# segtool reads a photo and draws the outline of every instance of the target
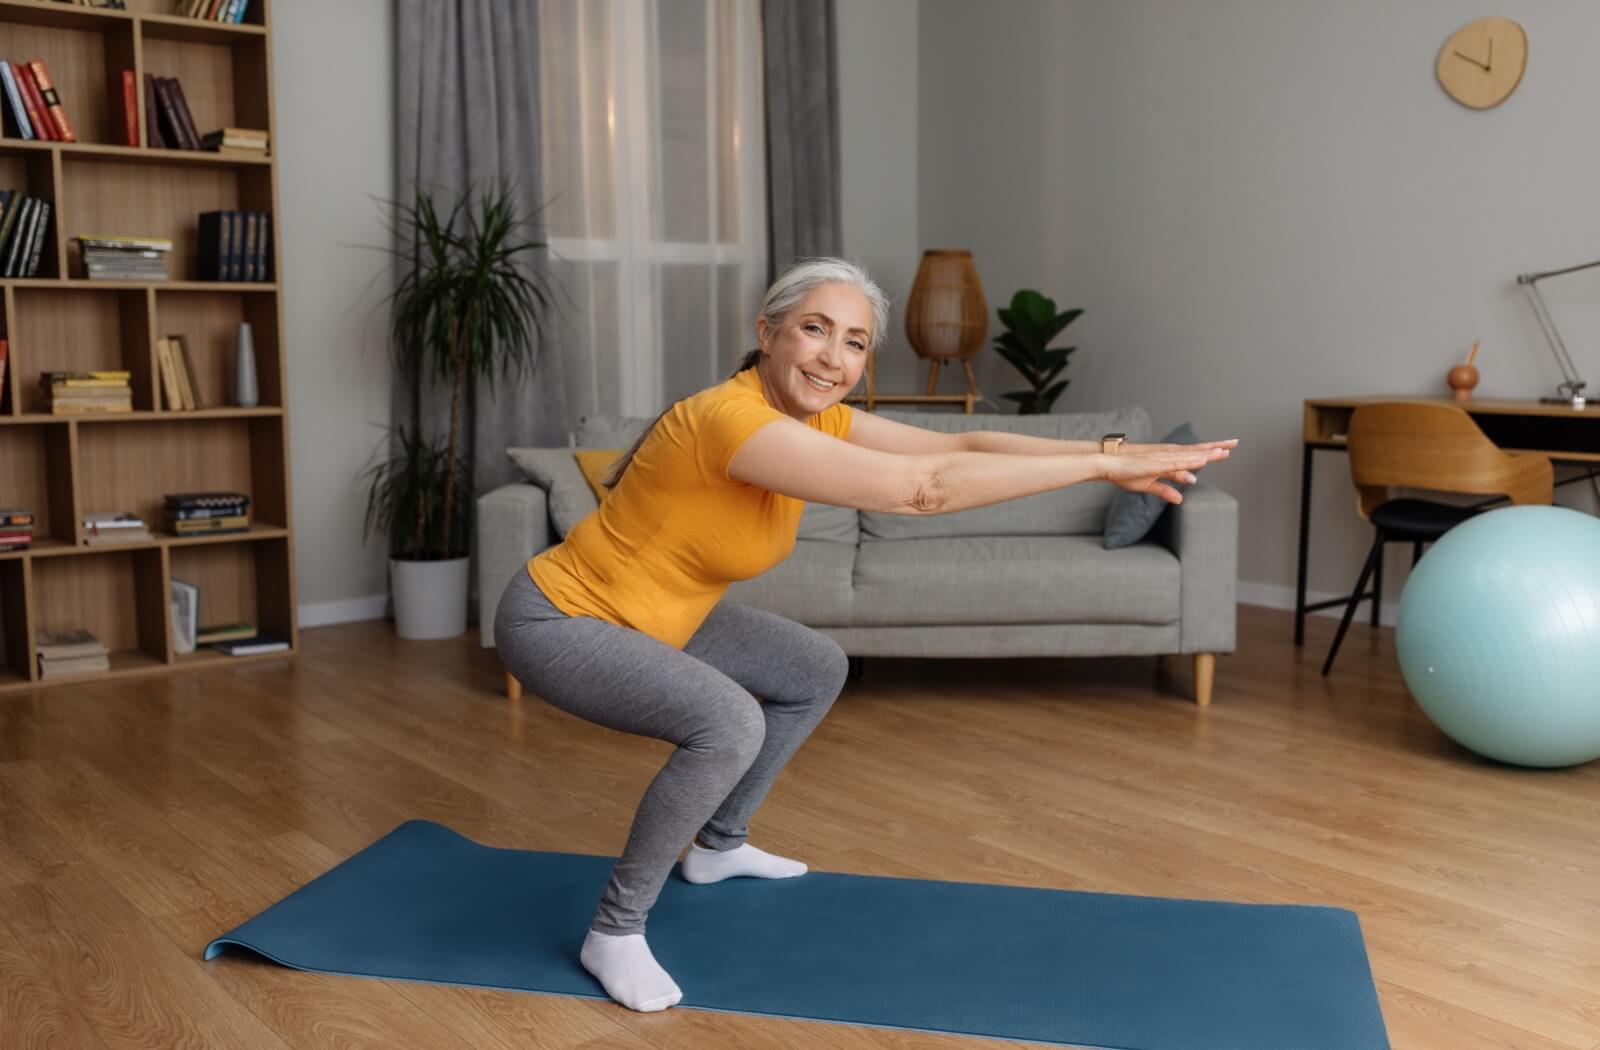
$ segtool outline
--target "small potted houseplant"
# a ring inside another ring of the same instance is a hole
[[[1014,295],[1008,308],[1000,308],[997,313],[1006,330],[995,340],[996,351],[1016,368],[1030,384],[1031,390],[1007,393],[1003,397],[1018,403],[1018,414],[1043,414],[1049,412],[1055,400],[1069,384],[1070,380],[1056,381],[1076,347],[1052,348],[1048,345],[1065,327],[1083,313],[1082,309],[1073,309],[1057,314],[1055,301],[1031,289],[1023,289]]]
[[[398,241],[410,249],[385,249],[401,259],[405,271],[389,298],[391,343],[396,367],[409,379],[428,374],[449,384],[451,401],[447,435],[431,439],[402,425],[394,427],[389,457],[371,468],[366,528],[389,536],[391,584],[397,631],[404,638],[453,637],[465,632],[471,519],[475,498],[472,470],[461,454],[460,430],[463,395],[481,379],[492,385],[495,377],[536,367],[550,301],[536,251],[546,245],[527,236],[528,218],[517,213],[511,188],[499,183],[476,195],[467,190],[443,214],[427,190],[419,189],[414,204],[398,206]]]

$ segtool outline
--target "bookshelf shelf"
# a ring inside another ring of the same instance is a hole
[[[0,137],[0,186],[53,203],[37,276],[0,279],[0,333],[10,353],[0,396],[0,507],[28,508],[35,515],[32,546],[0,554],[0,693],[288,657],[297,653],[281,291],[276,281],[201,281],[197,216],[206,211],[257,211],[272,216],[268,277],[279,272],[276,158],[123,145],[122,70],[133,70],[141,141],[148,127],[145,75],[178,77],[197,128],[256,127],[273,134],[270,0],[251,0],[245,25],[222,24],[172,15],[172,0],[127,0],[128,10],[93,8],[52,0],[0,0],[0,58],[45,60],[81,142],[71,143]],[[200,586],[200,623],[246,622],[291,644],[287,652],[235,657],[205,647],[188,655],[174,652],[169,593],[174,577]],[[169,281],[91,280],[84,276],[76,239],[84,235],[170,238]],[[41,371],[128,371],[132,412],[54,415],[38,381]],[[179,536],[168,531],[162,504],[170,492],[233,490],[249,495],[252,526],[244,532]],[[109,671],[40,679],[36,640],[41,632],[87,628],[109,649]],[[164,406],[157,341],[179,333],[188,347],[201,410],[175,411]],[[80,523],[87,514],[130,511],[145,520],[153,537],[136,545],[88,546]],[[260,404],[231,406],[235,334],[243,321],[252,326]]]
[[[227,155],[206,151],[137,147],[91,143],[43,142],[42,141],[0,137],[0,156],[10,153],[45,156],[55,152],[68,157],[79,156],[105,158],[119,161],[227,166],[270,166],[270,157]]]

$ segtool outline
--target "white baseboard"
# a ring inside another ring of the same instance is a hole
[[[1237,600],[1242,603],[1292,611],[1295,605],[1295,588],[1277,585],[1240,581],[1237,585]],[[1380,612],[1380,623],[1392,627],[1396,621],[1398,602],[1384,602]],[[1335,593],[1307,590],[1307,600],[1310,604],[1343,596]],[[1335,618],[1342,616],[1343,608],[1337,606],[1309,614]],[[1371,616],[1365,603],[1357,610],[1357,617],[1368,623],[1364,618]]]
[[[299,627],[304,628],[385,618],[387,614],[388,594],[384,593],[363,597],[329,602],[301,605],[297,609]]]

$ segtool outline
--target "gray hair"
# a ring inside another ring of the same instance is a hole
[[[884,340],[889,320],[890,306],[888,298],[859,264],[838,257],[816,257],[799,260],[783,271],[767,290],[758,313],[772,326],[777,326],[811,292],[825,284],[840,283],[855,287],[869,300],[873,314],[873,329],[869,338],[868,353],[876,352]],[[651,430],[675,406],[669,405],[617,461],[601,481],[608,488],[617,484]],[[735,375],[755,366],[764,352],[758,347],[747,352],[733,371]]]

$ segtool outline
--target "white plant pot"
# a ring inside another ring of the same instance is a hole
[[[397,632],[401,638],[418,640],[457,637],[466,631],[469,574],[469,557],[426,561],[390,559],[391,588]]]

